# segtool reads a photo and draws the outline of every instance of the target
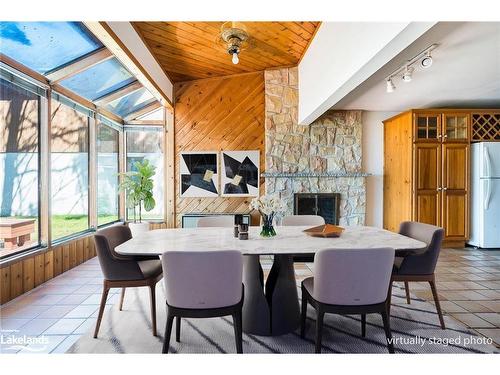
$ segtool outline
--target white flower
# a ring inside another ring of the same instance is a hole
[[[262,214],[269,215],[273,213],[279,213],[285,211],[285,205],[283,201],[276,195],[270,196],[272,195],[265,195],[258,198],[253,198],[250,204],[250,209],[259,210]]]

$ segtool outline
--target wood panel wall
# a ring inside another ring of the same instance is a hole
[[[264,150],[265,130],[264,125],[265,117],[264,78],[263,72],[191,81],[176,84],[174,88],[175,128],[175,168],[176,222],[179,227],[182,215],[189,212],[218,213],[232,212],[243,213],[249,212],[248,206],[251,198],[229,198],[225,197],[207,198],[180,198],[178,174],[180,153],[184,151],[258,150],[260,150],[260,171],[264,173],[265,163],[265,154]],[[264,182],[261,178],[260,185],[260,193],[264,194]]]
[[[96,255],[93,240],[93,236],[89,235],[51,248],[45,252],[39,253],[3,267],[0,270],[0,305],[9,301],[72,268],[90,259]]]

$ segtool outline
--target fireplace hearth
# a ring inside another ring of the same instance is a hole
[[[335,225],[339,225],[339,212],[341,195],[338,193],[294,193],[294,215],[318,215],[324,218],[326,223]]]

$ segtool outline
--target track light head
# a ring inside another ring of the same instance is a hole
[[[392,80],[392,78],[388,78],[386,82],[386,92],[389,93],[393,93],[396,88]]]
[[[428,51],[424,58],[421,61],[421,66],[424,68],[428,68],[432,65],[433,61],[433,59],[430,51]]]
[[[403,82],[407,83],[412,81],[412,75],[414,71],[414,69],[415,68],[406,66],[404,73],[403,72],[402,78]]]

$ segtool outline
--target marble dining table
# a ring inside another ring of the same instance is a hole
[[[298,327],[300,320],[300,310],[293,261],[293,256],[313,254],[322,249],[350,249],[371,248],[390,247],[394,248],[397,256],[422,253],[426,248],[426,243],[379,228],[364,226],[348,226],[339,238],[329,238],[311,237],[302,231],[310,227],[296,226],[277,226],[276,228],[277,235],[270,238],[260,237],[260,227],[249,227],[249,240],[240,240],[234,237],[233,228],[182,228],[153,230],[137,236],[116,247],[115,252],[124,255],[160,255],[169,251],[201,251],[230,249],[239,250],[244,255],[243,268],[243,281],[245,294],[243,308],[243,330],[247,333],[258,335],[280,335],[292,332]],[[260,259],[261,255],[273,255],[273,265],[265,282]]]

